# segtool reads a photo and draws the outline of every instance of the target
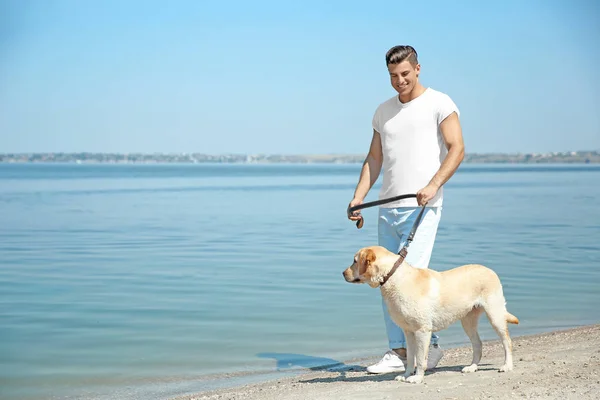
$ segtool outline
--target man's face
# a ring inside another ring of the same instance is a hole
[[[401,95],[410,93],[414,87],[418,80],[418,76],[420,71],[420,65],[413,66],[410,62],[406,60],[398,64],[392,64],[388,65],[388,70],[390,75],[391,83],[395,90]]]

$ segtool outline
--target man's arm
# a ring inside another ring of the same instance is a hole
[[[463,160],[464,158],[464,144],[460,122],[457,113],[455,111],[440,123],[440,129],[446,145],[448,152],[438,171],[430,181],[439,188],[447,182],[454,174]]]
[[[456,112],[452,112],[448,117],[444,119],[440,125],[440,129],[448,151],[448,153],[437,172],[426,187],[420,190],[417,194],[417,199],[420,206],[431,200],[437,192],[454,174],[460,165],[464,158],[464,144],[460,122],[459,118]]]
[[[377,180],[381,170],[383,161],[383,154],[380,133],[373,129],[373,135],[368,154],[363,164],[359,180],[354,193],[354,197],[349,206],[351,207],[362,203],[368,192]],[[357,220],[361,218],[358,216],[348,216],[352,220]]]

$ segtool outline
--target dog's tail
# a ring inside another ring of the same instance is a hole
[[[515,324],[519,324],[519,319],[515,316],[508,312],[506,312],[506,321],[509,323]]]

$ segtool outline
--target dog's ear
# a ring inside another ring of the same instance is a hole
[[[359,259],[359,275],[367,277],[369,276],[369,269],[376,259],[375,252],[371,249],[366,249],[361,252]]]
[[[359,258],[359,275],[362,281],[366,283],[373,288],[379,287],[380,283],[378,277],[378,269],[375,263],[376,259],[376,254],[374,250],[370,248],[364,250],[361,254]]]

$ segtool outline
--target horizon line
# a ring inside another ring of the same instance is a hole
[[[293,156],[359,156],[367,154],[367,152],[355,153],[275,153],[262,152],[254,153],[231,152],[213,153],[205,153],[197,151],[150,152],[136,151],[79,151],[21,151],[17,152],[0,152],[0,156],[13,155],[26,155],[49,154],[102,154],[123,155],[132,154],[139,155],[170,155],[174,154],[183,155],[204,155],[215,156],[236,155],[259,156],[270,156],[274,155]],[[551,151],[524,151],[502,152],[465,152],[465,154],[490,155],[509,155],[532,154],[561,154],[584,153],[600,153],[600,149],[588,150],[573,150]]]

